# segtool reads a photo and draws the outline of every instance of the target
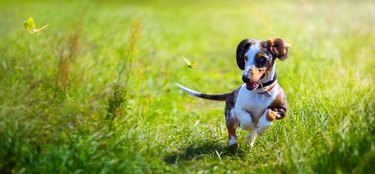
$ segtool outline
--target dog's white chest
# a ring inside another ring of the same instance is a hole
[[[277,94],[277,90],[274,90],[270,91],[270,97],[263,94],[258,94],[255,90],[249,91],[251,90],[247,90],[245,85],[242,85],[239,91],[235,106],[235,108],[237,108],[245,110],[250,113],[253,117],[255,117],[259,118],[264,112],[267,108],[272,102],[275,98]]]

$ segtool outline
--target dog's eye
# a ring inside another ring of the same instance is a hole
[[[265,57],[261,57],[259,60],[260,63],[265,63],[266,62],[266,58]]]
[[[244,58],[245,61],[248,61],[248,57],[246,55]]]

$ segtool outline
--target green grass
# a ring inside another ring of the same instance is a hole
[[[247,1],[219,2],[206,0],[194,2],[190,1],[158,2],[138,1],[102,3],[98,1],[28,2],[1,1],[0,7],[0,173],[220,173],[373,173],[375,157],[375,131],[374,127],[375,103],[374,75],[375,71],[375,4],[370,1],[353,2],[349,1],[273,1],[251,2]],[[285,62],[277,61],[278,80],[286,93],[289,110],[287,115],[282,121],[276,121],[266,133],[258,138],[253,149],[245,144],[246,131],[239,131],[240,148],[234,153],[227,148],[227,135],[223,113],[224,103],[197,99],[183,93],[175,86],[177,82],[206,93],[222,93],[231,91],[241,85],[241,72],[235,64],[235,49],[240,40],[245,38],[266,39],[280,36],[292,45],[289,51],[289,57]],[[34,18],[38,27],[49,24],[48,28],[35,35],[29,35],[23,27],[23,22],[30,16]],[[183,55],[198,63],[192,70],[184,64]]]

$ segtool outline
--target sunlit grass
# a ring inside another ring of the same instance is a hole
[[[148,2],[144,1],[102,3],[104,2],[0,2],[0,14],[5,17],[0,22],[0,173],[100,173],[166,173],[196,172],[297,173],[371,173],[375,170],[372,164],[375,159],[374,128],[375,102],[374,73],[375,5],[371,1],[351,2],[299,1],[295,2],[281,1],[252,2],[238,1],[227,3],[208,1],[191,2],[175,1]],[[241,84],[241,71],[237,68],[234,57],[237,43],[244,38],[266,39],[279,36],[292,45],[287,61],[277,61],[278,81],[286,92],[288,104],[288,115],[282,120],[276,122],[264,135],[259,137],[252,149],[245,144],[246,131],[239,131],[240,148],[235,153],[227,149],[227,134],[223,113],[224,103],[201,100],[186,95],[174,86],[177,82],[206,93],[222,93],[231,91]],[[41,24],[48,23],[49,27],[31,36],[23,27],[23,23],[30,15]],[[197,63],[194,68],[186,67],[184,56]],[[115,115],[113,124],[108,124],[106,117],[110,112]],[[125,93],[116,93],[116,84],[123,85],[120,91]],[[135,22],[139,25],[135,33]],[[111,101],[114,107],[109,110]]]

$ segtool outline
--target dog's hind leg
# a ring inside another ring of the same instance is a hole
[[[228,141],[230,148],[235,149],[239,146],[238,145],[236,141],[236,128],[238,127],[239,123],[235,116],[234,110],[234,107],[236,99],[237,91],[239,90],[237,90],[228,95],[226,102],[225,110],[224,112],[226,123],[227,128],[229,137],[227,138],[229,139]]]
[[[238,146],[237,142],[236,141],[236,129],[238,125],[237,119],[236,121],[232,116],[227,122],[228,135],[229,135],[228,139],[229,139],[228,141],[230,148],[236,149]]]

